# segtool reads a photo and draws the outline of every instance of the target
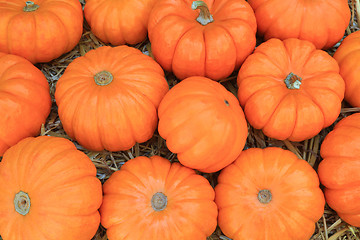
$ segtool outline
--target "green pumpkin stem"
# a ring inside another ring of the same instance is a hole
[[[260,190],[258,194],[258,199],[260,203],[264,204],[268,204],[272,199],[272,195],[270,190],[264,189],[265,190]]]
[[[26,4],[26,5],[23,9],[24,12],[31,12],[37,10],[39,7],[40,6],[31,1],[27,1]]]
[[[26,192],[20,191],[15,196],[14,201],[15,211],[24,216],[28,214],[30,210],[31,203],[30,198]]]
[[[164,194],[160,192],[158,192],[154,194],[151,200],[151,204],[152,208],[156,211],[161,211],[165,209],[167,205],[167,196]]]
[[[206,25],[209,23],[214,22],[213,17],[210,13],[210,12],[206,3],[202,1],[193,1],[191,7],[194,11],[195,10],[199,9],[200,11],[199,15],[196,20],[201,24],[205,26]]]
[[[302,78],[296,75],[291,72],[290,72],[287,77],[286,77],[284,81],[288,89],[300,89],[300,86],[302,82]]]
[[[106,71],[100,71],[102,72],[98,72],[94,77],[95,83],[100,86],[105,86],[111,83],[113,79],[113,75],[110,72]]]

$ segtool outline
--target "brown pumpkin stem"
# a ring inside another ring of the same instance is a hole
[[[110,72],[106,71],[102,71],[98,73],[94,76],[95,83],[100,86],[105,86],[111,83],[113,79],[113,75]]]
[[[31,204],[30,199],[27,193],[20,191],[15,195],[14,202],[15,210],[20,214],[25,216],[25,215],[29,213]]]
[[[195,10],[199,9],[200,11],[199,15],[196,20],[201,24],[205,26],[206,25],[209,23],[214,22],[213,17],[210,13],[210,12],[206,3],[202,1],[193,1],[191,7],[194,11]]]
[[[152,208],[156,211],[161,211],[165,209],[167,205],[167,196],[164,194],[160,192],[158,192],[154,194],[151,200],[151,204]]]
[[[260,203],[267,204],[272,200],[272,195],[270,191],[271,190],[263,189],[265,190],[260,190],[258,194],[258,199]]]
[[[287,77],[286,77],[284,81],[288,89],[300,89],[300,86],[302,82],[302,78],[296,75],[291,72],[290,72]]]
[[[31,12],[37,10],[39,7],[40,6],[31,1],[27,1],[26,4],[26,5],[23,9],[24,12]]]

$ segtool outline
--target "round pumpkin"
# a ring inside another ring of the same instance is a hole
[[[301,141],[314,137],[324,128],[330,126],[337,118],[340,112],[345,89],[345,83],[339,73],[339,67],[336,61],[325,51],[317,50],[311,42],[297,39],[287,39],[283,41],[276,39],[270,39],[257,47],[253,54],[248,57],[242,66],[238,74],[238,96],[240,103],[243,108],[248,121],[255,129],[262,129],[265,135],[280,140]]]
[[[73,49],[79,41],[83,30],[83,16],[81,4],[78,0],[35,0],[31,1],[19,0],[0,0],[0,51],[17,55],[24,57],[33,63],[42,62],[48,62]]]
[[[215,80],[219,80],[227,77],[235,70],[239,69],[240,65],[244,60],[254,49],[256,42],[256,20],[253,11],[248,3],[244,0],[207,0],[203,1],[181,0],[160,0],[155,5],[150,15],[148,29],[152,52],[157,62],[167,71],[173,72],[177,78],[182,79],[192,76],[204,76]]]
[[[136,44],[146,39],[147,33],[148,17],[149,19],[150,12],[156,0],[116,1],[110,0],[87,0],[84,9],[84,14],[87,21],[91,28],[91,31],[102,41],[106,43],[110,43],[113,45],[121,45],[126,43],[131,44]]]
[[[345,95],[344,99],[354,107],[360,107],[360,81],[358,77],[360,74],[360,67],[358,63],[360,60],[360,31],[352,33],[345,38],[339,47],[335,52],[334,57],[337,61],[340,67],[340,74],[343,78],[345,82]]]
[[[203,172],[215,172],[223,168],[233,162],[240,153],[244,147],[248,132],[247,125],[243,112],[235,96],[224,88],[221,84],[204,77],[189,77],[176,85],[167,93],[161,102],[158,110],[159,120],[158,130],[161,137],[165,139],[168,149],[174,153],[176,153],[179,160],[182,164],[190,168],[197,169]]]
[[[66,133],[84,147],[90,150],[99,151],[106,149],[110,151],[117,151],[130,149],[137,142],[144,142],[151,138],[157,126],[157,109],[161,100],[169,88],[162,69],[154,60],[137,49],[125,45],[113,48],[107,45],[90,51],[83,56],[75,59],[67,68],[56,84],[55,98],[58,106],[59,117]]]
[[[74,240],[89,240],[95,235],[100,223],[100,216],[98,210],[102,201],[102,193],[101,182],[96,177],[96,168],[89,158],[77,149],[68,139],[45,136],[35,138],[28,137],[6,151],[0,164],[0,232],[3,240],[23,240],[32,239],[55,240],[63,239]]]
[[[247,0],[254,10],[258,26],[258,34],[264,36],[265,41],[271,38],[277,38],[283,40],[289,38],[297,38],[303,40],[307,40],[311,42],[319,49],[328,49],[338,42],[342,38],[347,27],[348,27],[351,15],[347,0],[318,0],[314,1],[294,0]]]
[[[206,237],[211,235],[215,229],[217,224],[217,209],[214,199],[215,195],[214,190],[205,178],[196,174],[194,170],[182,166],[178,163],[171,164],[167,159],[157,156],[148,157],[138,157],[127,162],[122,166],[120,170],[113,173],[107,181],[103,185],[104,197],[102,205],[100,209],[101,217],[101,223],[107,230],[107,235],[110,240],[121,240],[125,239],[138,240],[146,239],[151,240],[167,239],[206,240]]]
[[[360,113],[356,113],[343,119],[335,125],[334,129],[326,136],[321,146],[320,153],[323,160],[319,163],[318,172],[321,183],[325,186],[325,197],[329,206],[336,211],[339,216],[345,221],[354,226],[360,227],[360,141]]]
[[[24,58],[10,54],[0,53],[0,140],[0,156],[2,156],[7,149],[15,144],[22,139],[31,136],[35,136],[39,134],[41,125],[45,123],[46,119],[50,112],[51,104],[51,99],[49,91],[49,85],[46,78],[41,71]]]
[[[315,224],[323,214],[325,202],[323,194],[319,186],[319,179],[314,169],[305,161],[298,158],[293,152],[273,147],[262,149],[254,148],[243,151],[234,163],[222,170],[218,178],[218,184],[215,188],[215,201],[219,209],[218,224],[224,234],[234,240],[250,239],[255,240],[277,240],[281,239],[306,240],[310,239],[315,229]]]

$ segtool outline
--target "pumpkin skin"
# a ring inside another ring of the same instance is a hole
[[[316,223],[323,214],[325,202],[323,194],[319,186],[319,179],[314,169],[304,160],[298,159],[296,155],[289,151],[274,147],[262,149],[253,148],[243,151],[235,162],[222,170],[218,178],[218,184],[215,188],[215,201],[219,209],[218,224],[224,234],[234,240],[250,239],[255,240],[276,240],[281,239],[308,240],[314,232]]]
[[[332,124],[339,115],[344,94],[345,84],[339,73],[339,67],[336,61],[324,51],[316,49],[313,44],[305,40],[289,39],[282,41],[275,39],[270,39],[257,47],[253,54],[248,57],[240,69],[237,80],[239,88],[238,95],[240,103],[243,108],[248,121],[255,129],[262,129],[265,135],[280,140],[301,141],[314,137],[324,128]]]
[[[247,0],[254,10],[258,25],[258,34],[264,36],[265,41],[271,38],[277,38],[283,40],[289,38],[297,38],[303,40],[307,40],[311,42],[319,49],[328,49],[338,42],[342,38],[347,27],[348,27],[351,15],[347,0],[333,0],[329,1],[325,0],[310,1],[298,0]]]
[[[168,160],[158,156],[153,156],[149,158],[145,157],[139,157],[130,160],[123,165],[120,170],[112,174],[108,180],[103,185],[104,196],[103,203],[100,209],[101,217],[101,223],[107,230],[107,235],[110,240],[121,240],[125,239],[138,240],[146,239],[153,240],[163,239],[170,240],[182,239],[193,240],[205,240],[207,236],[210,236],[215,229],[217,224],[217,209],[214,199],[215,195],[214,190],[205,178],[196,174],[194,170],[182,166],[178,163],[171,164]],[[132,227],[136,225],[136,232]]]
[[[238,70],[241,64],[244,60],[254,49],[256,42],[256,20],[253,11],[247,2],[243,0],[204,0],[213,17],[213,22],[203,25],[196,20],[199,15],[199,10],[193,10],[191,8],[193,1],[187,0],[160,0],[155,5],[150,15],[148,30],[153,55],[158,63],[162,66],[164,70],[173,72],[177,78],[182,79],[192,76],[204,76],[215,80],[219,80],[225,78],[231,74],[234,70]]]
[[[147,33],[148,17],[149,19],[150,12],[154,4],[158,0],[147,0],[125,1],[101,0],[86,0],[86,4],[84,8],[84,14],[87,21],[91,28],[91,31],[102,41],[106,43],[111,43],[112,45],[135,44],[141,42],[146,39]]]
[[[336,51],[333,57],[337,60],[340,68],[340,74],[343,78],[345,82],[345,95],[344,99],[354,107],[360,107],[360,83],[358,77],[360,73],[360,66],[357,64],[360,60],[360,32],[358,31],[352,33],[345,38],[339,47]]]
[[[235,96],[224,88],[221,84],[204,77],[189,77],[176,85],[167,93],[161,102],[158,110],[159,120],[158,131],[161,137],[165,139],[167,147],[171,152],[176,153],[179,160],[184,166],[206,172],[215,172],[223,168],[233,162],[240,153],[244,147],[248,132],[247,125],[243,112]]]
[[[46,119],[50,112],[51,104],[51,100],[48,83],[45,77],[41,71],[24,58],[10,54],[0,53],[0,141],[0,156],[2,156],[7,149],[15,144],[22,139],[31,136],[35,136],[39,134],[41,125],[45,123]]]
[[[33,63],[42,62],[48,62],[73,49],[79,41],[83,30],[83,15],[81,5],[78,0],[33,0],[34,6],[26,8],[28,13],[24,9],[27,5],[25,0],[0,0],[0,36],[0,51],[21,56],[27,59]],[[37,10],[35,6],[38,6]]]
[[[0,232],[4,240],[18,240],[33,239],[56,240],[60,239],[79,240],[89,240],[95,235],[100,223],[100,216],[98,210],[102,201],[102,193],[101,182],[96,177],[96,168],[89,158],[77,149],[68,139],[45,136],[35,138],[28,137],[6,151],[0,165],[0,190],[1,194],[0,203]]]
[[[55,94],[60,119],[67,134],[85,148],[95,151],[106,149],[110,151],[117,151],[130,149],[137,142],[144,142],[152,137],[157,125],[157,108],[161,100],[169,88],[162,69],[152,58],[143,54],[137,49],[123,45],[115,48],[106,46],[90,51],[82,57],[77,58],[69,65],[64,73],[57,82]]]
[[[319,163],[318,172],[321,183],[325,186],[325,197],[328,204],[332,209],[334,209],[341,218],[348,223],[357,227],[360,227],[360,183],[360,174],[359,176],[360,168],[360,113],[356,113],[343,119],[335,125],[334,129],[326,136],[321,146],[320,153],[323,160]]]

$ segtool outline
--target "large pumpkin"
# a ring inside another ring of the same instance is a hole
[[[360,142],[360,113],[356,113],[341,120],[325,138],[321,146],[320,154],[323,159],[320,163],[318,170],[321,183],[325,186],[325,197],[328,204],[331,208],[333,208],[342,219],[352,225],[360,227]]]
[[[314,1],[294,0],[248,0],[255,13],[258,26],[258,33],[264,36],[265,40],[272,38],[277,38],[283,40],[289,38],[297,38],[310,41],[319,49],[326,49],[331,47],[339,41],[343,36],[345,31],[349,24],[350,18],[350,10],[348,4],[348,0],[318,0]]]
[[[360,73],[360,65],[358,64],[360,60],[360,30],[347,36],[336,51],[333,57],[337,60],[340,67],[340,73],[343,78],[345,82],[345,100],[355,107],[360,107],[360,81],[359,77]]]
[[[247,124],[242,110],[235,96],[224,88],[221,84],[204,77],[190,77],[177,84],[166,94],[159,107],[159,123],[158,130],[160,135],[166,140],[166,144],[170,151],[177,154],[179,161],[184,165],[191,168],[197,169],[203,172],[214,172],[223,168],[235,160],[244,147],[247,136]]]
[[[319,186],[319,179],[313,168],[304,160],[298,159],[296,155],[289,151],[273,147],[262,149],[250,149],[243,151],[235,162],[222,170],[218,178],[218,184],[215,188],[216,195],[215,200],[219,210],[218,224],[225,235],[234,240],[250,239],[255,240],[277,240],[281,239],[294,240],[308,240],[314,232],[316,223],[323,214],[325,202],[323,194]]]
[[[4,240],[27,240],[31,239],[54,240],[64,239],[73,240],[90,240],[96,232],[100,223],[100,216],[98,210],[102,201],[102,192],[101,183],[96,177],[96,168],[89,158],[83,153],[77,150],[73,143],[65,139],[45,136],[35,138],[29,137],[7,150],[0,164],[0,234]]]
[[[121,240],[125,239],[138,240],[157,240],[161,239],[172,240],[180,239],[187,240],[205,240],[207,236],[210,236],[215,229],[217,224],[217,209],[214,199],[215,195],[213,189],[207,180],[203,177],[196,174],[194,170],[182,166],[178,163],[171,164],[168,160],[158,156],[154,156],[150,158],[144,157],[138,157],[127,162],[122,166],[120,170],[112,174],[103,186],[104,194],[103,204],[100,209],[101,217],[101,223],[107,230],[107,235],[110,240]]]
[[[0,140],[0,156],[2,156],[6,149],[15,144],[22,139],[31,136],[35,136],[39,134],[41,126],[45,121],[50,112],[51,101],[48,82],[42,72],[25,59],[21,57],[9,54],[0,53]]]
[[[90,51],[83,56],[76,59],[69,65],[64,73],[57,82],[55,95],[60,119],[67,134],[89,150],[99,151],[105,149],[112,151],[128,150],[137,142],[144,142],[151,138],[157,126],[157,108],[162,98],[169,88],[162,69],[152,58],[143,54],[137,49],[123,45],[115,48],[106,46]]]
[[[256,21],[254,13],[248,3],[244,0],[207,0],[203,1],[181,0],[160,0],[155,5],[149,19],[149,26],[148,28],[152,51],[155,58],[165,70],[171,71],[180,79],[192,76],[205,76],[215,80],[225,78],[230,75],[233,71],[238,69],[243,61],[254,49],[256,42],[255,34],[256,32]]]
[[[315,136],[324,128],[332,124],[339,115],[344,94],[345,84],[339,73],[339,67],[336,61],[325,51],[317,50],[313,44],[305,40],[289,39],[283,41],[276,39],[270,39],[257,47],[253,54],[248,57],[239,71],[237,80],[239,88],[238,93],[239,100],[244,109],[247,120],[254,128],[262,129],[265,135],[280,140],[288,139],[292,141],[302,141]]]
[[[78,0],[35,0],[31,1],[19,0],[0,0],[0,51],[17,55],[24,57],[33,63],[42,62],[48,62],[73,49],[79,41],[83,30],[83,15],[81,5]]]

